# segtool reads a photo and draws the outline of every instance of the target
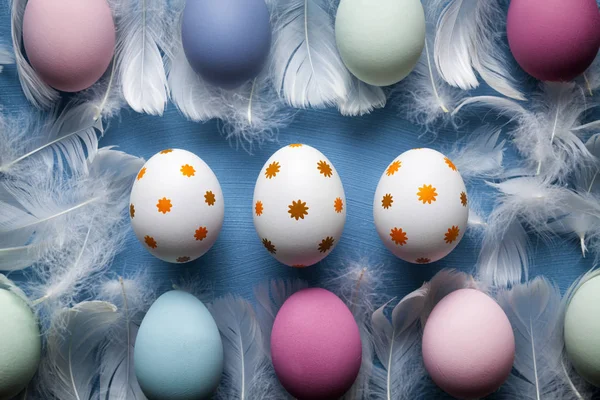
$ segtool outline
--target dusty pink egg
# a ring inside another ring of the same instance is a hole
[[[511,0],[507,20],[507,34],[511,51],[520,66],[528,73],[539,80],[548,81],[569,81],[581,74],[588,68],[593,61],[600,46],[600,13],[595,0]]]
[[[291,395],[300,400],[329,400],[339,398],[352,386],[359,372],[362,356],[362,350],[359,329],[349,309],[335,294],[323,289],[312,288],[299,291],[286,300],[275,318],[271,339],[272,362],[276,373],[282,385]]]
[[[442,390],[459,399],[479,399],[496,391],[508,378],[513,364],[515,353],[515,341],[511,324],[501,307],[491,298],[482,292],[472,289],[462,289],[451,293],[442,299],[433,310],[426,323],[423,336],[422,347],[424,364],[432,379]]]
[[[88,88],[101,78],[109,65],[114,53],[116,33],[111,10],[106,0],[29,0],[24,14],[23,31],[24,46],[30,63],[44,81],[56,89],[67,92],[76,92]]]

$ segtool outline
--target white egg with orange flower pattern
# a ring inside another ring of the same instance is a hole
[[[205,254],[216,241],[221,230],[224,218],[224,199],[218,179],[208,165],[200,158],[189,151],[173,149],[162,151],[150,158],[139,172],[133,185],[130,201],[130,216],[133,229],[139,241],[150,253],[162,260],[173,263],[183,263],[195,260]]]
[[[265,249],[283,264],[295,267],[306,267],[317,263],[326,257],[339,242],[346,220],[346,201],[341,179],[331,162],[318,149],[302,144],[292,144],[275,152],[264,165],[256,182],[253,204],[254,224],[258,235]]]
[[[424,148],[411,150],[402,154],[390,163],[380,179],[374,198],[374,217],[376,228],[381,239],[389,250],[398,257],[410,263],[425,264],[437,261],[448,255],[460,242],[466,230],[469,210],[467,192],[461,175],[450,159],[435,150]]]

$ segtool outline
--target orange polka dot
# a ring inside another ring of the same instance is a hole
[[[418,192],[417,193],[418,198],[419,196],[419,200],[423,202],[423,204],[427,203],[430,204],[436,201],[436,198],[438,195],[436,191],[436,188],[431,185],[422,185],[424,186],[420,187]]]
[[[457,240],[458,236],[459,236],[460,230],[457,226],[452,226],[452,227],[448,229],[447,233],[445,233],[445,241],[448,245],[449,244]]]
[[[268,239],[264,238],[262,241],[263,245],[268,252],[272,254],[276,254],[276,248]]]
[[[194,237],[196,241],[201,241],[205,239],[207,237],[208,231],[206,227],[199,227],[195,232],[195,233]]]
[[[204,196],[205,198],[205,203],[210,206],[214,206],[215,202],[216,202],[216,198],[212,191],[207,191]]]
[[[382,202],[382,206],[384,209],[388,209],[391,207],[392,207],[393,200],[393,196],[391,194],[387,194],[383,196]]]
[[[157,243],[153,237],[149,236],[145,236],[144,239],[145,242],[147,246],[153,249],[157,248]]]
[[[463,190],[460,195],[460,200],[463,207],[467,207],[468,201],[467,195]]]
[[[171,149],[167,149],[163,150],[159,153],[162,154],[167,154],[173,152],[173,150]]]
[[[130,217],[133,219],[135,216],[135,208],[133,204],[130,204]]]
[[[172,205],[171,200],[165,197],[163,198],[158,200],[157,206],[158,210],[158,212],[165,214],[171,211]]]
[[[179,257],[175,260],[179,263],[185,263],[190,261],[191,259],[190,257],[184,256],[183,257]]]
[[[182,174],[187,177],[191,177],[195,176],[195,170],[192,165],[191,167],[189,164],[186,164],[182,166],[180,171],[181,171]]]
[[[280,171],[280,166],[279,162],[272,162],[266,169],[265,174],[266,178],[271,179],[277,175]]]
[[[333,173],[331,166],[325,161],[320,160],[317,164],[317,168],[322,175],[326,177],[331,177]]]
[[[447,163],[448,167],[454,171],[457,171],[457,169],[453,162],[448,158],[446,157],[444,158],[446,165]]]
[[[263,204],[261,201],[257,201],[255,205],[255,212],[256,216],[261,216],[263,212]]]
[[[302,144],[298,143],[293,143],[295,144],[290,144],[289,147],[292,148],[298,148],[303,146]]]
[[[405,232],[400,228],[393,228],[390,233],[391,240],[397,245],[398,245],[402,246],[406,244],[408,239],[406,232]]]
[[[391,176],[398,172],[402,165],[402,162],[398,160],[396,160],[389,165],[386,171],[386,175],[389,176]]]
[[[334,209],[336,213],[340,213],[342,212],[344,207],[343,202],[343,200],[339,197],[335,199],[334,204]]]
[[[321,241],[318,247],[319,252],[324,253],[332,249],[335,239],[332,237],[327,237]]]
[[[147,167],[143,167],[139,172],[137,176],[137,180],[141,180],[145,174],[147,169],[145,168]]]
[[[306,202],[303,202],[300,200],[296,201],[293,201],[291,205],[288,205],[289,209],[288,213],[289,213],[291,218],[295,218],[296,220],[303,219],[308,213],[309,207],[306,206]]]

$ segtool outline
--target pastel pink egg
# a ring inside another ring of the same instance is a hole
[[[499,305],[491,298],[478,290],[470,289],[462,289],[451,293],[442,299],[433,310],[426,323],[423,336],[422,347],[424,364],[432,379],[442,390],[459,399],[476,399],[484,397],[496,391],[508,378],[513,364],[515,353],[515,341],[513,331],[507,316]]]
[[[83,90],[91,86],[102,77],[110,63],[114,53],[116,34],[111,10],[106,0],[29,0],[26,7],[23,24],[23,42],[30,63],[40,76],[44,82],[56,89],[67,92],[75,92]]]
[[[600,46],[600,13],[595,0],[511,0],[507,20],[507,34],[511,51],[520,66],[528,73],[539,80],[548,81],[569,81],[581,74],[592,64]]]
[[[300,400],[328,400],[340,398],[352,385],[358,374],[362,358],[362,350],[359,329],[350,310],[335,294],[323,289],[312,288],[299,291],[286,300],[275,318],[271,339],[272,362],[276,373],[282,385],[291,395]]]

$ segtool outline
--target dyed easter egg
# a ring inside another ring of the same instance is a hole
[[[309,146],[300,144],[292,144],[279,150],[271,156],[262,169],[255,186],[253,207],[255,228],[264,248],[279,261],[289,266],[300,267],[310,266],[319,262],[329,254],[339,242],[346,221],[346,204],[344,191],[340,177],[330,161],[319,151]]]
[[[516,60],[525,71],[537,79],[547,81],[569,81],[581,74],[592,64],[600,46],[600,13],[595,0],[511,0],[507,20],[507,32],[510,49]]]
[[[374,200],[374,219],[379,236],[389,250],[398,257],[411,263],[426,264],[439,260],[449,254],[460,242],[466,230],[468,217],[468,201],[465,185],[459,172],[451,160],[435,150],[423,148],[407,151],[395,159],[385,170],[377,187]]]
[[[208,165],[196,155],[185,150],[167,149],[153,156],[138,173],[132,189],[130,201],[130,215],[133,229],[138,239],[150,253],[162,260],[173,263],[184,263],[197,259],[206,253],[216,241],[222,227],[224,216],[224,199],[218,179]]]
[[[42,344],[37,320],[32,311],[25,301],[15,294],[0,287],[0,400],[10,400],[24,389],[36,373],[40,360]]]
[[[502,309],[492,298],[475,289],[460,289],[449,294],[436,305],[428,318],[423,332],[422,349],[425,367],[434,382],[447,393],[459,399],[477,399],[485,397],[498,389],[508,378],[513,364],[515,353],[515,341],[512,327],[507,316]]]
[[[151,399],[188,400],[209,399],[220,382],[224,363],[223,348],[219,331],[213,318],[203,303],[191,294],[181,291],[170,291],[159,297],[148,311],[141,324],[137,335],[134,352],[134,368],[140,386],[146,396]]]
[[[269,54],[271,43],[271,34],[270,15],[264,0],[187,0],[183,14],[182,41],[185,54],[189,63],[195,71],[211,84],[228,89],[234,88],[255,77],[261,72]]]
[[[278,378],[285,389],[298,400],[327,400],[339,398],[352,386],[358,374],[362,358],[362,350],[359,329],[350,310],[335,294],[321,288],[309,288],[295,293],[286,300],[275,318],[271,336],[271,351],[273,365]]]
[[[596,387],[600,387],[600,320],[597,316],[600,316],[600,275],[596,275],[581,285],[574,294],[566,310],[564,334],[566,348],[568,357],[576,370],[584,379]]]
[[[425,20],[423,8],[419,0],[379,0],[375,2],[368,0],[342,0],[338,8],[335,25],[336,42],[343,61],[352,74],[362,81],[375,86],[385,86],[394,84],[405,78],[417,64],[425,44]]]
[[[56,89],[67,92],[76,92],[88,88],[101,78],[112,60],[115,47],[116,34],[111,10],[106,0],[28,0],[23,21],[23,42],[29,61],[44,82]]]

